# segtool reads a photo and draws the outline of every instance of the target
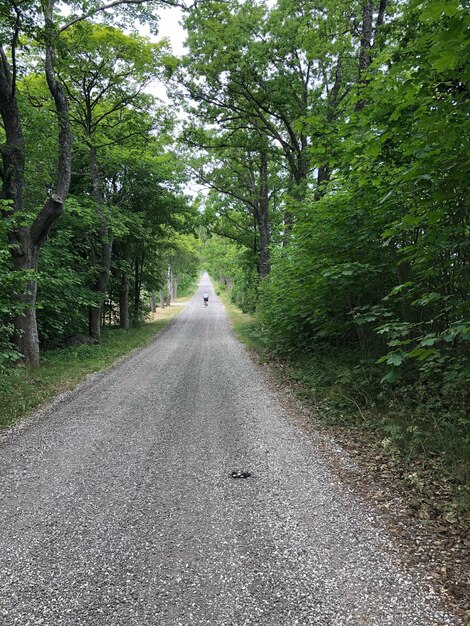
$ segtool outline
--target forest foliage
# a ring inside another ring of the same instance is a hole
[[[232,298],[244,311],[257,311],[254,334],[272,353],[304,365],[305,378],[312,387],[325,387],[325,374],[337,400],[360,420],[373,408],[385,440],[440,456],[444,453],[462,477],[468,464],[470,436],[468,424],[470,330],[469,319],[470,48],[468,7],[459,0],[364,1],[359,2],[279,0],[273,3],[235,1],[202,3],[187,19],[189,52],[180,65],[181,98],[191,97],[185,143],[198,149],[192,168],[206,189],[205,229],[213,236],[205,243],[206,263],[213,276],[230,289]]]
[[[166,303],[176,295],[178,285],[184,289],[192,282],[198,269],[197,213],[184,188],[188,179],[174,144],[176,117],[152,93],[151,84],[168,76],[177,62],[166,41],[139,35],[137,31],[145,24],[153,34],[157,32],[160,7],[176,4],[170,0],[144,4],[118,0],[110,11],[100,2],[39,3],[32,0],[20,3],[1,2],[0,137],[2,159],[0,209],[0,387],[7,385],[18,361],[37,366],[40,351],[64,345],[73,337],[82,342],[87,335],[99,342],[103,325],[125,328],[143,319],[155,302]]]

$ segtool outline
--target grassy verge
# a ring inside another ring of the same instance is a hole
[[[229,316],[238,339],[253,350],[258,351],[260,347],[253,335],[253,329],[254,319],[252,315],[247,313],[243,313],[236,305],[232,303],[227,293],[221,288],[217,286],[216,291],[218,296],[223,303],[226,311]]]
[[[57,395],[73,388],[84,380],[88,374],[104,370],[112,366],[119,358],[137,348],[143,347],[151,341],[181,309],[178,305],[158,310],[152,320],[127,331],[116,328],[104,328],[100,344],[81,345],[76,347],[51,350],[43,353],[40,366],[36,368],[19,368],[7,390],[0,392],[0,427],[12,424],[20,418],[50,401]]]

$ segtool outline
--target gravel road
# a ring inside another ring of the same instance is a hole
[[[202,279],[198,293],[173,323],[149,346],[88,383],[45,414],[5,433],[0,444],[0,625],[9,625],[268,626],[316,625],[321,626],[427,626],[459,623],[443,610],[434,594],[420,580],[419,573],[401,569],[397,552],[373,509],[362,504],[331,472],[314,442],[286,413],[275,394],[232,333],[230,323],[206,276]],[[234,469],[252,472],[245,480],[230,477]],[[202,305],[202,291],[210,292],[209,308]]]

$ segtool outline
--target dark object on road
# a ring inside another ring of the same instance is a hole
[[[243,471],[239,470],[237,471],[232,471],[231,476],[233,478],[243,478],[243,479],[247,478],[251,476],[251,473],[247,471]]]

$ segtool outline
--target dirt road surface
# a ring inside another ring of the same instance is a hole
[[[86,384],[47,413],[5,433],[0,444],[0,625],[230,626],[423,626],[457,624],[419,577],[419,572],[401,569],[397,552],[373,509],[366,506],[332,474],[313,441],[284,410],[274,392],[234,336],[222,306],[205,275],[197,295],[152,344]],[[232,471],[250,471],[250,478],[231,478]],[[210,291],[209,307],[203,307],[202,291]]]

